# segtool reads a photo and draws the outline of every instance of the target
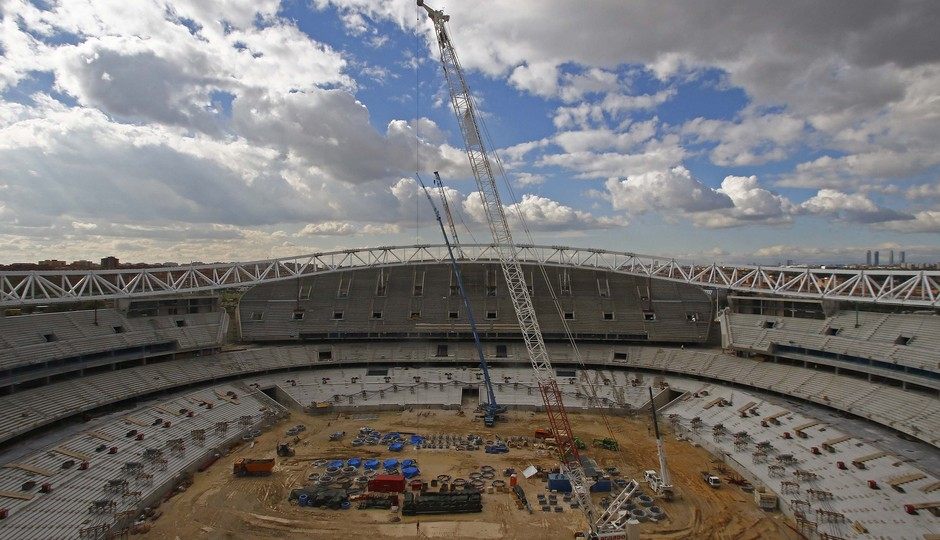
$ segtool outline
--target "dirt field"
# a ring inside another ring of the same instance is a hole
[[[342,442],[329,442],[328,434],[335,431],[354,433],[366,425],[384,432],[401,431],[429,435],[434,433],[528,435],[546,423],[544,415],[515,411],[494,429],[487,429],[469,413],[460,417],[456,411],[415,410],[403,412],[354,415],[306,416],[298,413],[258,439],[253,448],[241,445],[204,472],[196,474],[192,487],[160,506],[161,515],[145,538],[163,540],[259,538],[449,538],[570,539],[587,525],[582,513],[565,505],[563,513],[544,513],[535,504],[537,493],[547,493],[544,481],[518,478],[535,510],[533,514],[517,509],[512,493],[483,494],[483,513],[433,516],[400,517],[386,510],[349,510],[334,511],[297,506],[287,501],[291,489],[302,486],[310,472],[323,472],[311,465],[317,458],[390,457],[416,459],[425,480],[444,474],[465,478],[482,465],[492,465],[498,472],[509,466],[520,470],[531,464],[552,467],[553,456],[539,456],[534,449],[512,449],[508,454],[492,455],[480,451],[414,450],[409,447],[398,455],[381,446],[352,448],[349,434]],[[780,514],[758,510],[751,497],[732,484],[714,491],[699,479],[700,470],[715,469],[709,453],[668,435],[667,453],[678,497],[674,502],[656,503],[665,509],[668,518],[658,523],[645,523],[640,527],[645,538],[725,538],[744,539],[799,538]],[[610,418],[625,460],[621,462],[620,453],[591,448],[585,452],[602,466],[618,466],[626,478],[642,479],[642,470],[657,468],[656,447],[645,421],[626,418]],[[287,440],[283,431],[299,422],[307,425],[293,458],[279,458],[273,476],[260,478],[235,478],[230,465],[237,457],[272,457],[277,440]],[[587,441],[608,435],[600,416],[572,413],[571,418],[576,434]]]

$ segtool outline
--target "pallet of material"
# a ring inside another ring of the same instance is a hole
[[[921,492],[926,493],[930,493],[939,489],[940,489],[940,481],[936,481],[932,483],[925,486],[920,489]]]
[[[725,399],[722,397],[720,397],[713,400],[704,406],[703,409],[705,410],[709,409],[719,403],[723,401]]]
[[[864,463],[883,457],[891,455],[888,451],[881,451],[875,453],[864,456],[853,460],[852,463]]]
[[[888,482],[889,485],[895,487],[908,483],[923,479],[927,477],[925,474],[918,472],[908,474],[889,479]]]
[[[236,399],[233,399],[232,397],[217,389],[214,391],[218,398],[237,405],[240,402]]]
[[[844,442],[852,438],[852,437],[848,435],[844,435],[826,441],[822,444],[825,446],[833,446],[842,442]]]
[[[809,422],[808,422],[799,426],[793,427],[794,431],[802,431],[809,428],[819,425],[821,422],[817,420]]]
[[[744,413],[750,409],[755,405],[758,403],[756,402],[752,401],[747,403],[747,404],[740,408],[738,410],[739,413]]]
[[[56,452],[64,455],[70,457],[80,460],[85,461],[89,461],[93,458],[91,455],[80,452],[67,448],[63,446],[59,446],[54,449],[55,453]]]
[[[103,432],[99,431],[92,431],[87,433],[88,436],[102,440],[107,442],[111,442],[115,440],[115,437]]]
[[[9,463],[2,466],[5,468],[17,469],[37,474],[48,477],[54,476],[56,473],[56,471],[35,466],[27,464],[17,463]]]
[[[775,420],[780,417],[790,414],[790,411],[785,410],[766,417],[764,417],[764,420],[770,421],[771,420]]]
[[[33,494],[27,493],[0,490],[0,498],[9,498],[28,501],[33,498]]]
[[[154,405],[152,408],[158,411],[175,416],[180,416],[180,414],[176,411],[174,411],[160,405]]]
[[[142,427],[147,427],[151,425],[151,424],[137,418],[130,416],[126,416],[122,418],[127,422]]]

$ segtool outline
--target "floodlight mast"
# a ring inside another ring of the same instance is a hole
[[[445,26],[450,17],[439,10],[435,10],[424,4],[423,0],[417,0],[418,6],[424,7],[433,23],[440,52],[440,57],[452,104],[461,132],[469,162],[481,196],[486,218],[514,308],[556,442],[562,467],[572,486],[572,492],[585,514],[592,532],[596,532],[596,514],[560,390],[547,352],[534,307],[498,190],[495,174],[483,140],[481,125],[470,90]]]

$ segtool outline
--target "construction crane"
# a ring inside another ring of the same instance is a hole
[[[460,248],[460,244],[454,220],[446,194],[445,188],[438,171],[433,171],[434,183],[438,189],[442,204],[443,211],[447,219],[453,245],[457,248],[458,252],[462,255],[462,251]]]
[[[506,413],[506,407],[498,404],[494,392],[483,348],[477,328],[470,301],[463,284],[462,274],[453,251],[453,247],[448,237],[439,211],[431,196],[429,191],[420,176],[415,175],[433,209],[435,217],[439,225],[450,259],[458,290],[464,304],[477,352],[487,394],[487,403],[482,404],[484,426],[493,427],[502,414]],[[435,171],[435,176],[440,179]]]
[[[657,495],[666,500],[671,500],[673,496],[673,488],[666,460],[664,444],[658,426],[656,411],[656,406],[654,402],[653,389],[649,386],[651,416],[655,434],[659,461],[659,474],[654,471],[645,471],[645,478],[651,488]]]
[[[494,168],[488,155],[472,95],[445,26],[450,17],[440,10],[435,10],[424,4],[424,0],[417,0],[417,5],[425,8],[433,24],[440,52],[440,57],[452,104],[465,145],[466,152],[481,196],[487,222],[507,285],[507,289],[518,319],[524,343],[527,349],[559,453],[562,471],[570,481],[573,495],[586,515],[591,537],[596,538],[622,536],[622,532],[612,530],[615,519],[608,511],[599,516],[592,501],[576,443],[539,325],[530,292],[528,288],[498,190]],[[623,491],[615,501],[626,502],[637,487],[633,482],[632,489]]]

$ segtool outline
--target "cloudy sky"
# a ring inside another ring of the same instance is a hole
[[[434,3],[451,14],[450,32],[515,196],[503,195],[511,215],[524,214],[535,241],[728,261],[860,261],[867,247],[906,249],[910,261],[940,261],[940,31],[940,2],[926,1],[837,1],[529,0]],[[440,171],[458,214],[463,241],[489,239],[443,82],[431,25],[411,0],[0,0],[0,262],[116,256],[131,261],[243,260],[326,249],[440,241],[427,201],[418,193],[413,173]]]

